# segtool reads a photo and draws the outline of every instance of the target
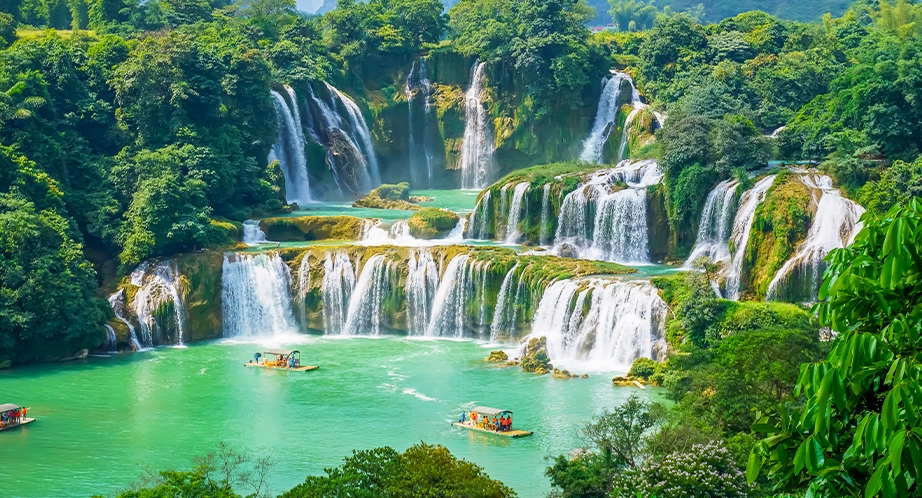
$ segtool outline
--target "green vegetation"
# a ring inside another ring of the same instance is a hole
[[[351,241],[360,240],[368,220],[349,216],[291,216],[289,217],[281,217],[267,218],[260,220],[260,227],[264,232],[268,240],[283,242],[308,241],[315,240],[334,240]]]
[[[407,222],[409,226],[411,235],[417,238],[427,240],[444,237],[457,226],[460,217],[455,213],[450,211],[436,208],[426,208],[420,210],[413,214]]]
[[[374,189],[366,196],[353,203],[353,206],[358,207],[386,209],[411,210],[418,210],[422,208],[411,202],[409,194],[410,186],[407,182],[403,182],[395,185],[384,184]]]
[[[793,394],[803,397],[805,402],[764,412],[752,429],[767,436],[752,449],[747,473],[751,482],[763,470],[777,492],[805,492],[818,496],[913,496],[919,494],[919,479],[922,475],[922,426],[920,418],[919,313],[920,272],[917,261],[922,219],[922,203],[917,198],[903,208],[895,207],[883,216],[868,215],[864,219],[865,226],[851,247],[832,252],[817,308],[821,324],[838,334],[826,360],[803,366]]]

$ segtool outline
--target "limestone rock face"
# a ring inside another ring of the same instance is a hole
[[[524,371],[528,372],[532,372],[538,375],[543,375],[549,373],[553,370],[553,366],[550,362],[547,354],[546,343],[546,337],[539,338],[531,338],[526,345],[525,351],[521,359],[521,364]]]

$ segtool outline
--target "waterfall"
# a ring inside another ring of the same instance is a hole
[[[471,220],[469,224],[468,238],[474,239],[485,240],[488,238],[488,228],[493,216],[492,194],[492,190],[485,190],[483,194],[477,203],[471,216]]]
[[[429,320],[429,311],[435,298],[435,294],[439,286],[439,270],[430,251],[425,248],[411,252],[408,264],[408,273],[405,292],[409,334],[413,336],[420,336],[425,335]]]
[[[369,191],[372,186],[380,185],[380,176],[376,153],[369,128],[357,104],[349,97],[331,85],[324,83],[331,94],[331,99],[335,98],[345,108],[351,125],[351,129],[358,139],[365,162],[366,170],[362,172],[363,186],[367,184]]]
[[[484,189],[493,181],[493,139],[489,117],[482,101],[483,83],[486,63],[477,61],[472,68],[471,85],[465,97],[465,129],[463,137],[461,159],[462,189]]]
[[[382,325],[385,320],[383,304],[390,293],[391,283],[392,263],[387,261],[385,255],[379,254],[369,258],[363,268],[349,300],[346,323],[342,330],[345,335],[365,335],[378,336],[382,335]]]
[[[517,262],[507,273],[503,281],[497,298],[497,302],[491,327],[490,343],[497,343],[503,335],[514,336],[512,332],[516,325],[514,314],[511,317],[509,308],[515,308],[516,301],[515,297],[510,298],[510,290],[517,271],[520,265]]]
[[[271,92],[273,96],[278,126],[278,135],[269,157],[269,161],[279,160],[285,181],[287,199],[289,203],[305,204],[311,201],[310,189],[305,152],[305,139],[300,117],[296,95],[293,89],[287,86],[285,88],[291,100],[291,107],[281,94],[275,91]]]
[[[746,259],[746,253],[756,209],[760,203],[764,200],[766,193],[775,180],[775,175],[769,175],[757,182],[752,189],[745,192],[741,197],[738,210],[734,220],[731,239],[734,250],[724,285],[724,294],[727,299],[735,300],[739,299],[743,265]]]
[[[565,197],[560,213],[554,251],[559,254],[572,250],[581,258],[609,261],[625,264],[649,264],[649,239],[647,221],[647,187],[659,183],[664,177],[655,160],[634,161],[624,161],[615,168],[597,172],[585,183]],[[622,189],[616,185],[622,182],[628,186]]]
[[[361,241],[362,245],[387,245],[410,246],[417,246],[425,242],[412,236],[410,230],[408,223],[404,220],[399,220],[393,223],[390,227],[386,227],[382,221],[374,220],[376,221],[368,220]]]
[[[345,252],[338,251],[334,253],[327,253],[324,265],[324,276],[321,289],[323,304],[323,313],[325,333],[331,335],[339,335],[344,332],[348,313],[348,308],[355,284],[355,271],[352,263]]]
[[[310,262],[311,252],[308,252],[303,255],[298,271],[298,290],[296,300],[302,325],[306,330],[308,321],[307,317],[306,300],[312,284],[312,278],[310,270]]]
[[[254,246],[266,243],[268,242],[265,234],[260,227],[260,222],[257,220],[246,220],[243,224],[243,243],[249,246]]]
[[[694,249],[684,265],[688,268],[697,259],[701,257],[707,257],[715,262],[722,262],[727,265],[730,261],[730,253],[728,243],[733,227],[732,220],[737,208],[736,201],[736,192],[739,182],[732,180],[726,180],[719,183],[708,195],[702,213]]]
[[[107,351],[112,352],[118,352],[118,342],[116,334],[114,329],[109,325],[105,323],[106,337],[106,341],[105,345]]]
[[[172,344],[182,346],[183,342],[185,322],[185,313],[180,288],[179,274],[175,261],[164,261],[151,267],[151,263],[142,263],[130,276],[131,284],[138,288],[133,301],[135,315],[139,321],[141,332],[141,343],[146,347],[154,346],[154,339],[168,341]]]
[[[142,346],[137,337],[136,330],[125,313],[125,293],[124,289],[119,289],[117,292],[109,296],[108,301],[117,319],[125,324],[129,331],[129,335],[128,339],[132,350],[137,351],[141,350]]]
[[[622,83],[627,81],[630,85],[632,92],[632,102],[640,103],[640,97],[629,75],[617,71],[612,77],[603,80],[603,89],[592,129],[589,136],[583,143],[583,150],[580,156],[581,160],[593,163],[601,163],[603,159],[603,147],[611,132],[617,126],[617,118],[620,107]]]
[[[474,286],[472,281],[473,271],[469,261],[470,257],[466,254],[459,254],[450,261],[444,273],[434,299],[434,305],[426,333],[429,337],[451,337],[460,338],[465,336],[465,320],[466,307],[471,299],[471,290]]]
[[[551,183],[546,183],[543,188],[541,219],[541,224],[539,232],[539,244],[546,245],[550,243],[551,229],[551,206],[550,197]]]
[[[656,288],[646,281],[624,281],[600,279],[566,280],[554,282],[545,290],[532,323],[532,331],[528,338],[546,337],[548,354],[556,368],[573,367],[596,370],[628,370],[635,359],[642,357],[661,359],[665,350],[664,328],[668,307],[659,296]],[[588,302],[588,311],[584,313]]]
[[[414,61],[408,74],[405,89],[408,105],[408,155],[411,178],[415,187],[424,184],[431,187],[432,181],[434,156],[429,149],[428,127],[431,110],[430,100],[432,88],[428,78],[425,58],[419,58],[419,65]],[[419,155],[417,151],[418,144],[415,135],[413,108],[413,104],[416,91],[422,94],[424,105],[424,120],[422,124],[423,133],[422,142],[422,152],[425,170],[419,172],[420,166]],[[416,81],[412,78],[416,72]]]
[[[295,334],[297,330],[293,314],[291,295],[291,279],[289,269],[278,253],[249,255],[230,253],[225,253],[224,258],[222,276],[222,289],[223,335],[227,338],[264,338]]]
[[[859,219],[865,210],[860,205],[842,196],[839,190],[832,187],[832,179],[824,175],[804,174],[799,177],[803,183],[815,191],[820,197],[815,217],[805,240],[800,245],[795,255],[784,263],[768,286],[766,300],[789,299],[815,300],[822,281],[822,275],[827,265],[823,260],[832,249],[845,247],[859,229]]]
[[[523,199],[530,186],[529,182],[524,182],[517,184],[514,188],[511,205],[507,219],[507,225],[505,242],[508,244],[514,244],[518,243],[522,235],[518,227],[522,216]]]
[[[500,232],[501,225],[500,224],[501,219],[497,219],[496,228],[496,238],[504,240],[509,228],[508,224],[509,200],[507,192],[511,184],[506,184],[501,187],[500,191],[499,208],[497,217],[506,216],[505,223],[502,227],[503,229],[502,236]]]

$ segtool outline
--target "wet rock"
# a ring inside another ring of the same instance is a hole
[[[588,374],[584,374],[580,377],[585,379],[590,377],[588,375]]]
[[[562,258],[569,258],[573,259],[579,257],[577,249],[574,245],[567,243],[561,243],[558,249],[558,256]]]
[[[12,361],[8,359],[4,359],[6,360],[0,361],[0,370],[5,369],[9,369],[12,365]]]
[[[578,377],[578,375],[573,375],[567,370],[560,370],[555,368],[552,375],[554,378],[561,379],[568,379]]]
[[[491,351],[489,355],[486,359],[486,361],[493,362],[507,362],[509,356],[504,352],[500,350],[498,351]]]
[[[616,386],[631,386],[636,387],[638,382],[641,385],[646,385],[643,378],[626,375],[627,376],[617,376],[612,379],[613,384]]]

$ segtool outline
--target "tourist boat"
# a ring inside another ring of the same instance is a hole
[[[508,410],[477,406],[468,413],[462,414],[461,420],[452,424],[452,425],[466,429],[489,433],[512,438],[532,435],[532,432],[528,431],[512,429],[512,412]],[[507,428],[498,427],[493,423],[493,419],[499,420],[504,419],[509,419],[509,424]]]
[[[300,351],[296,350],[274,350],[271,349],[258,352],[254,355],[254,360],[250,360],[245,366],[290,371],[309,371],[318,369],[320,366],[311,366],[301,365],[300,355]]]
[[[23,416],[16,418],[15,416],[17,412],[21,410],[27,412],[28,408],[22,407],[19,404],[0,404],[0,431],[16,428],[34,422],[36,418],[30,418]]]

